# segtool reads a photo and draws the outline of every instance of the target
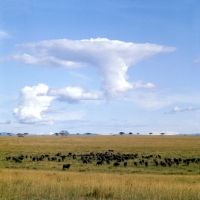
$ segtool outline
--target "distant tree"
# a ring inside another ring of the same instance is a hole
[[[11,136],[11,133],[7,133],[8,136]]]
[[[59,133],[62,137],[66,136],[70,133],[69,132],[65,130],[61,130]]]
[[[149,135],[152,135],[154,133],[150,132]]]
[[[19,137],[23,137],[29,134],[27,133],[18,133],[17,136]]]
[[[165,133],[161,132],[163,133],[159,133],[163,136]]]
[[[56,136],[60,135],[58,134],[60,133],[55,133]]]
[[[136,134],[139,135],[139,133]]]
[[[134,133],[130,132],[129,131],[129,135],[132,135]]]
[[[119,132],[120,135],[124,135],[126,133],[123,132]]]

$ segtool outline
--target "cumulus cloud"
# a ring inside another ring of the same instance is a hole
[[[138,83],[132,83],[128,82],[127,70],[131,66],[142,60],[146,59],[151,56],[155,55],[159,53],[163,53],[170,52],[177,49],[173,47],[166,47],[161,45],[145,43],[146,44],[137,44],[129,42],[125,42],[117,40],[111,40],[104,38],[99,38],[95,39],[91,39],[79,40],[68,40],[66,39],[41,41],[36,43],[30,43],[18,45],[30,51],[31,55],[27,53],[21,53],[11,56],[11,58],[17,61],[25,64],[36,65],[46,67],[62,67],[71,68],[89,66],[94,67],[98,69],[103,78],[102,83],[102,89],[107,99],[108,98],[113,98],[118,96],[122,94],[126,91],[133,88],[134,89],[138,87]],[[144,87],[148,88],[152,88],[153,84],[148,82]]]
[[[194,108],[190,106],[190,107],[182,109],[176,106],[177,107],[175,107],[171,110],[167,112],[164,113],[167,114],[174,114],[180,112],[194,111],[200,110],[200,108]]]
[[[19,99],[20,100],[18,108],[15,108],[13,111],[14,117],[18,119],[21,123],[32,123],[34,124],[39,123],[43,123],[52,124],[52,122],[47,119],[42,118],[41,113],[46,110],[47,110],[50,105],[51,101],[55,98],[54,97],[48,96],[47,93],[49,89],[47,85],[43,84],[38,84],[37,86],[29,87],[27,86],[23,88],[20,92]]]
[[[19,120],[20,123],[23,123],[39,125],[53,125],[54,121],[45,116],[44,114],[49,113],[54,113],[54,114],[59,112],[61,114],[63,113],[63,109],[58,109],[52,108],[50,107],[52,100],[66,101],[71,103],[76,102],[83,100],[98,100],[99,98],[98,94],[92,93],[89,92],[80,87],[69,87],[54,89],[51,90],[47,85],[43,84],[38,84],[37,86],[29,87],[27,86],[23,88],[20,92],[19,99],[19,106],[13,110],[13,114],[15,118]],[[70,115],[71,114],[68,115],[75,119],[75,115],[74,114]]]
[[[91,93],[87,91],[81,87],[65,87],[54,90],[50,90],[49,92],[49,95],[53,96],[60,101],[75,102],[75,101],[86,100],[98,100],[100,98],[98,94],[92,93]]]

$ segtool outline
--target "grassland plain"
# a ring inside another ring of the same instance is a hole
[[[153,155],[154,159],[158,154],[163,158],[200,158],[200,137],[188,136],[132,136],[126,135],[122,136],[69,136],[65,137],[51,136],[36,136],[18,137],[14,136],[8,137],[0,137],[0,199],[84,199],[180,199],[189,199],[193,200],[200,199],[200,163],[191,163],[187,165],[181,162],[178,166],[174,165],[165,167],[155,165],[152,159],[148,159],[148,168],[143,165],[134,166],[132,162],[141,160],[142,156]],[[29,156],[38,156],[46,154],[53,156],[60,151],[64,156],[71,152],[77,155],[84,154],[105,152],[112,149],[116,153],[134,154],[137,153],[140,157],[133,160],[127,160],[127,168],[122,163],[117,167],[112,166],[114,161],[110,164],[96,165],[96,161],[84,165],[79,156],[75,159],[69,156],[62,162],[54,161],[50,161],[46,158],[42,161],[32,161]],[[12,157],[22,155],[28,155],[28,158],[23,160],[21,164],[11,160],[6,161],[6,157]],[[71,163],[70,169],[62,170],[63,163]]]

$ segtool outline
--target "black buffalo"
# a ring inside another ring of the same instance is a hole
[[[102,165],[103,163],[103,161],[99,161],[95,164],[98,165]]]
[[[63,171],[65,169],[69,169],[71,165],[72,164],[63,164]]]
[[[120,163],[116,162],[112,165],[116,167],[120,165]]]

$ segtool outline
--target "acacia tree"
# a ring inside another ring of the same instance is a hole
[[[154,133],[150,132],[149,135],[152,135]]]
[[[27,133],[18,133],[17,136],[19,137],[23,137],[29,134]]]
[[[123,132],[119,132],[120,135],[124,135],[126,133]]]
[[[57,136],[60,134],[56,133],[54,134]]]
[[[62,137],[66,136],[70,133],[69,132],[65,130],[61,130],[59,133]]]
[[[163,136],[165,133],[161,132],[163,133],[159,133]]]
[[[18,133],[17,136],[20,137],[24,137],[24,134],[20,133]]]
[[[134,133],[130,132],[129,131],[129,135],[132,135]]]
[[[139,135],[139,133],[136,134]]]

